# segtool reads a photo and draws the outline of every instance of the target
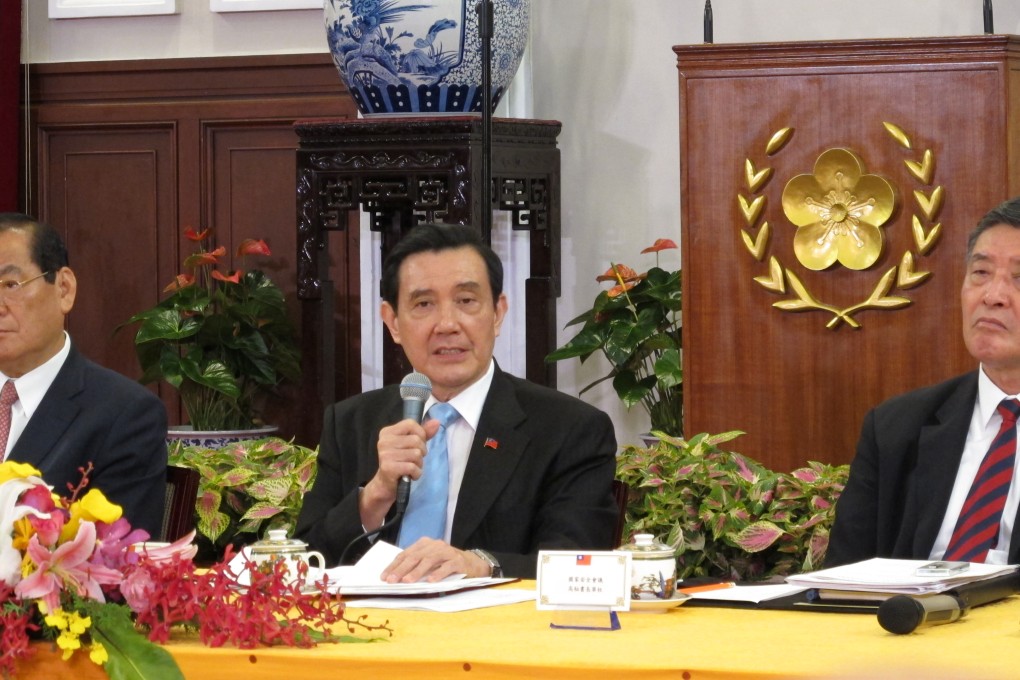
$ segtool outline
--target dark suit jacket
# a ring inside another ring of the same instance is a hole
[[[609,549],[614,547],[614,526],[617,513],[611,490],[615,469],[616,442],[611,422],[604,413],[572,397],[505,374],[497,367],[478,425],[457,502],[451,534],[451,545],[461,549],[481,548],[494,553],[507,575],[527,578],[535,575],[538,549]],[[402,419],[402,405],[398,386],[391,386],[345,400],[327,409],[318,459],[318,475],[312,491],[306,496],[295,534],[323,553],[330,564],[337,563],[346,545],[362,531],[358,505],[358,489],[372,478],[378,468],[377,443],[380,429]],[[381,539],[396,542],[396,525],[382,532]],[[363,540],[354,555],[361,555],[369,545]],[[489,438],[498,443],[495,448],[484,446]]]
[[[837,503],[825,566],[834,566],[877,556],[910,559],[927,559],[943,520],[962,456],[977,394],[977,371],[938,384],[898,396],[871,410],[865,418],[847,485]],[[1010,543],[1009,563],[1020,562],[1020,521],[1016,521]]]
[[[69,484],[76,486],[81,480],[80,468],[92,461],[94,468],[88,488],[98,488],[110,501],[122,506],[125,516],[133,527],[146,529],[155,540],[159,538],[165,501],[165,486],[167,462],[166,436],[167,426],[166,411],[159,399],[148,390],[130,379],[85,359],[72,344],[69,355],[11,452],[10,459],[32,464],[42,472],[42,477],[58,493],[66,496]]]

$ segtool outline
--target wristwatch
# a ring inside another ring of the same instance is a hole
[[[497,559],[490,552],[480,549],[472,549],[469,551],[487,563],[490,567],[490,572],[489,576],[493,578],[499,578],[503,576],[503,570]]]

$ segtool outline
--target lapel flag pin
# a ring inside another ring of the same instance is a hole
[[[498,441],[492,438],[487,438],[484,443],[484,447],[489,448],[494,450],[498,449],[499,445]]]

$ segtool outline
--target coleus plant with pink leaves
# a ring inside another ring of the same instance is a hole
[[[676,551],[679,578],[714,576],[742,580],[759,580],[820,568],[826,552],[837,499],[844,488],[849,469],[847,465],[834,466],[815,462],[789,473],[773,471],[745,455],[720,449],[719,445],[738,437],[743,432],[733,431],[712,435],[702,433],[687,440],[658,433],[661,441],[653,448],[626,446],[618,457],[617,477],[630,487],[626,521],[626,533],[651,533]]]

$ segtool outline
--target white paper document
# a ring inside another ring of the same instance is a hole
[[[352,596],[370,595],[387,596],[436,595],[454,592],[472,588],[481,588],[512,581],[516,579],[474,578],[465,578],[465,574],[454,574],[436,583],[421,582],[411,583],[389,583],[381,579],[380,575],[383,571],[403,549],[383,541],[378,541],[372,547],[354,566],[340,566],[325,570],[324,574],[329,577],[329,590]],[[315,577],[316,583],[323,577],[316,573]]]
[[[789,596],[804,591],[806,587],[788,584],[764,584],[762,585],[737,585],[733,587],[699,591],[688,593],[689,597],[696,599],[719,601],[757,603]]]
[[[803,574],[789,576],[786,580],[789,584],[809,588],[864,591],[899,594],[921,594],[942,592],[960,585],[1002,576],[1017,571],[1017,565],[992,565],[972,562],[967,570],[959,574],[946,576],[917,575],[916,570],[932,560],[904,560],[881,558],[874,558],[860,562]]]
[[[454,593],[438,597],[420,597],[416,598],[400,597],[374,597],[346,600],[347,608],[362,608],[393,609],[449,613],[534,601],[535,597],[535,589],[495,589],[485,588]]]
[[[398,547],[380,540],[362,557],[356,565],[336,567],[324,570],[309,568],[306,583],[312,591],[311,584],[320,582],[324,576],[328,576],[328,590],[351,596],[369,595],[374,596],[409,596],[438,595],[476,588],[483,588],[517,580],[510,578],[465,578],[465,574],[454,574],[437,583],[418,582],[414,583],[389,583],[379,578],[382,572],[402,550]],[[243,587],[251,584],[245,564],[251,558],[247,545],[231,561],[230,566],[238,576],[237,583]]]

